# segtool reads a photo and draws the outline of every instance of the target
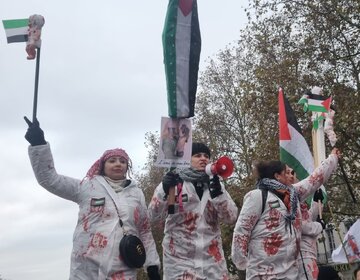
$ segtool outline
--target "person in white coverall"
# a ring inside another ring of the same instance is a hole
[[[319,188],[315,193],[313,199],[310,209],[309,208],[307,202],[301,202],[300,205],[301,216],[302,216],[301,232],[300,253],[298,257],[299,267],[299,271],[298,280],[318,280],[319,269],[317,263],[317,237],[322,231],[325,227],[325,223],[323,219],[321,219],[319,215],[322,205],[324,198],[321,188]],[[297,183],[298,181],[296,174],[294,170],[290,171],[294,175],[291,184]],[[321,200],[321,204],[317,203]]]
[[[302,202],[300,205],[302,217],[302,228],[301,245],[300,247],[301,253],[298,258],[299,264],[299,275],[298,280],[316,280],[318,277],[319,271],[317,263],[317,237],[322,231],[325,226],[323,222],[319,220],[318,216],[319,210],[319,205],[317,202],[313,202],[309,210],[306,203]]]
[[[245,195],[243,205],[234,230],[231,253],[232,260],[239,270],[246,270],[246,279],[277,280],[283,279],[292,280],[297,279],[299,271],[298,259],[301,235],[301,215],[299,201],[303,201],[320,187],[326,181],[337,166],[339,152],[335,147],[328,158],[306,179],[291,185],[292,175],[290,169],[283,163],[279,161],[264,161],[257,164],[256,168],[258,179],[255,190],[250,191]],[[263,213],[262,212],[262,188],[268,192]]]
[[[44,134],[36,119],[33,123],[24,117],[29,126],[25,137],[31,145],[28,151],[34,173],[39,184],[50,192],[65,199],[73,201],[79,205],[78,221],[73,238],[73,248],[71,256],[70,280],[136,280],[136,268],[130,268],[123,262],[119,252],[119,243],[123,235],[123,228],[131,234],[138,236],[143,243],[146,253],[146,260],[144,265],[147,269],[149,279],[160,280],[159,270],[160,262],[151,231],[149,218],[144,196],[142,191],[133,180],[128,180],[126,176],[131,170],[131,160],[125,151],[121,149],[106,150],[101,158],[94,163],[83,180],[72,178],[58,174],[55,168],[49,144],[45,141]],[[119,224],[122,219],[123,227]]]
[[[215,175],[212,179],[204,172],[210,158],[210,150],[204,143],[192,143],[191,167],[180,171],[179,174],[170,171],[164,177],[162,182],[156,189],[149,206],[150,213],[152,221],[165,220],[164,238],[162,243],[163,251],[163,280],[172,280],[189,279],[196,280],[224,280],[229,278],[223,250],[220,228],[220,222],[233,225],[236,221],[238,210],[234,202],[224,187],[219,181],[219,177]],[[168,214],[168,206],[167,197],[170,188],[176,186],[176,201],[173,214]]]

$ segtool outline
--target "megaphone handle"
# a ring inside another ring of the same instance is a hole
[[[168,214],[174,214],[175,210],[175,186],[169,188],[168,201]]]

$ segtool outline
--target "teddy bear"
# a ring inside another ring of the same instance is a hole
[[[44,17],[36,14],[29,17],[28,30],[28,40],[26,46],[26,51],[28,55],[27,58],[29,60],[35,59],[36,55],[36,49],[41,47],[41,29],[43,26],[45,22]]]

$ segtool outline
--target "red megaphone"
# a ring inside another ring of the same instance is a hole
[[[220,176],[225,179],[229,177],[233,172],[234,168],[234,164],[232,160],[229,157],[225,156],[221,156],[216,162],[208,164],[205,169],[205,172],[209,175],[216,175]]]

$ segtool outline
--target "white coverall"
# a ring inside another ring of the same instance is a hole
[[[231,254],[232,259],[237,268],[241,270],[246,270],[246,279],[277,280],[283,279],[294,280],[298,278],[298,256],[300,247],[301,229],[301,218],[300,207],[298,206],[295,220],[289,226],[286,222],[284,216],[288,214],[288,210],[282,200],[268,190],[268,195],[264,211],[262,214],[262,194],[261,190],[257,189],[249,192],[245,195],[243,205],[234,230]],[[293,185],[299,196],[300,201],[304,201],[307,197],[316,191],[329,177],[336,167],[338,159],[336,155],[331,154],[309,177]]]
[[[112,198],[116,201],[125,229],[130,233],[139,237],[142,241],[146,250],[147,257],[144,266],[156,265],[160,267],[159,257],[156,250],[154,240],[151,232],[149,218],[144,196],[142,190],[133,182],[118,194],[111,188],[102,176],[96,176],[92,179],[83,181],[57,174],[54,165],[49,143],[45,145],[35,146],[29,146],[29,157],[38,183],[50,192],[65,199],[73,201],[79,205],[78,221],[73,237],[73,247],[71,258],[70,280],[136,280],[136,269],[131,269],[125,265],[119,256],[119,243],[123,235],[123,230],[120,225],[118,215]]]
[[[318,278],[319,270],[317,264],[317,237],[323,231],[322,225],[318,222],[316,222],[319,212],[319,204],[313,201],[310,210],[305,202],[301,203],[302,224],[301,233],[302,231],[301,241],[300,245],[301,255],[299,253],[299,275],[298,279],[301,280],[306,279],[311,280],[315,280]],[[304,265],[306,269],[306,276],[304,270]]]
[[[161,220],[165,220],[164,238],[162,243],[163,251],[163,279],[168,280],[189,279],[196,280],[211,279],[222,280],[229,279],[228,272],[222,246],[222,242],[220,228],[220,222],[227,224],[234,224],[237,217],[238,210],[234,202],[222,184],[222,194],[211,200],[208,188],[205,188],[201,200],[198,195],[193,184],[185,181],[182,188],[182,195],[183,211],[179,211],[179,203],[175,203],[175,213],[167,215],[167,203],[161,182],[156,189],[149,205],[150,214],[152,222]]]

